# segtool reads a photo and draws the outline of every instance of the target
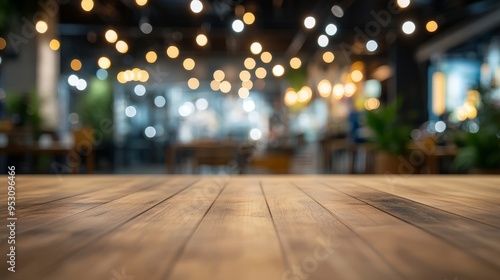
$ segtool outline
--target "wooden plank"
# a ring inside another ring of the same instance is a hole
[[[320,205],[295,187],[287,180],[274,179],[269,180],[263,179],[262,183],[265,195],[268,202],[281,243],[289,264],[289,269],[283,274],[281,279],[402,279],[401,274],[365,243],[345,225]]]
[[[168,279],[211,279],[226,280],[239,279],[246,280],[263,279],[280,279],[285,269],[284,264],[275,230],[263,195],[256,177],[240,179],[232,178],[228,185],[218,198],[186,246],[169,275]]]
[[[329,185],[344,193],[398,218],[442,239],[483,260],[483,262],[488,263],[494,267],[500,267],[500,232],[497,228],[481,223],[413,201],[400,197],[365,187],[355,187],[347,185],[335,184],[329,183]]]
[[[180,192],[169,199],[162,202],[143,214],[83,249],[65,258],[63,262],[46,278],[51,279],[98,279],[108,280],[113,278],[114,274],[124,274],[135,277],[135,279],[165,279],[167,272],[185,244],[217,197],[224,186],[218,179],[204,178],[191,187]],[[84,277],[75,277],[85,267],[93,268],[85,273]],[[190,181],[183,178],[183,184],[187,185]]]
[[[124,183],[119,183],[119,187],[114,187],[117,185],[116,181],[110,185],[104,184],[101,188],[56,200],[50,202],[19,209],[16,216],[22,221],[19,226],[17,232],[21,234],[42,227],[49,227],[55,224],[60,220],[82,212],[90,210],[98,206],[131,194],[146,190],[158,184],[161,180],[149,180],[137,179],[126,180],[120,179]],[[171,182],[176,182],[178,179],[173,178]]]
[[[382,191],[405,198],[452,213],[480,222],[493,226],[500,229],[500,203],[494,203],[491,198],[495,196],[490,194],[489,199],[476,194],[466,193],[455,189],[456,184],[440,181],[427,184],[422,184],[421,180],[407,180],[403,183],[399,184],[392,188],[388,188],[385,184],[369,183],[363,183],[363,185],[368,186],[374,189]],[[471,188],[479,188],[476,186],[471,186]]]
[[[141,215],[157,205],[190,186],[186,181],[178,183],[171,183],[167,180],[158,178],[156,186],[138,193],[134,193],[75,215],[59,220],[54,224],[25,234],[17,235],[17,245],[18,263],[23,264],[23,269],[16,273],[16,279],[29,279],[40,278],[55,269],[64,258],[89,245],[123,225]],[[122,182],[117,176],[116,182],[118,188]],[[1,262],[6,263],[6,255],[2,255]],[[0,275],[5,274],[5,270],[1,270]],[[51,219],[48,215],[46,219]]]
[[[495,279],[499,276],[499,272],[476,258],[437,237],[398,219],[373,207],[334,189],[327,188],[321,183],[298,183],[301,189],[337,217],[396,268],[408,279]],[[349,186],[349,190],[358,186],[347,180],[347,183],[335,182],[334,186],[345,185]]]

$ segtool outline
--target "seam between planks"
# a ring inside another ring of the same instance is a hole
[[[212,208],[215,203],[225,189],[229,182],[226,182],[217,195],[213,201],[207,209],[200,220],[182,244],[173,258],[171,263],[167,269],[165,273],[163,278],[165,279],[169,279],[171,272],[172,274],[173,269],[179,260],[187,245],[196,232],[203,221]]]
[[[344,194],[366,204],[393,217],[404,222],[425,232],[449,244],[465,254],[477,260],[485,265],[489,266],[491,268],[496,271],[500,271],[500,270],[495,264],[491,263],[487,260],[482,257],[475,254],[467,251],[463,248],[457,245],[453,242],[443,237],[428,230],[423,227],[398,217],[393,214],[378,207],[370,203],[349,194],[333,187],[326,183],[320,182],[323,184],[330,188],[331,188]],[[403,199],[405,198],[396,196]],[[412,200],[406,199],[408,200],[413,202]],[[427,205],[420,203],[421,204],[427,206]],[[454,215],[456,214],[451,214]]]
[[[350,231],[363,243],[369,248],[378,256],[395,272],[403,279],[408,279],[404,274],[395,267],[392,263],[387,260],[383,254],[382,254],[368,242],[352,228],[339,217],[327,208],[320,203],[314,198],[299,187],[296,183],[292,183],[297,189],[318,204],[321,208],[325,209],[328,213],[336,219]]]

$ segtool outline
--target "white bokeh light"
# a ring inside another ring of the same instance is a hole
[[[164,106],[165,106],[166,102],[166,99],[162,96],[157,96],[156,98],[155,96],[154,102],[155,106],[159,107],[160,108]]]
[[[202,111],[207,109],[209,105],[207,100],[203,98],[199,98],[201,99],[196,100],[195,105],[197,110],[198,110]]]
[[[407,21],[402,25],[402,29],[405,34],[411,34],[415,32],[416,28],[415,24],[411,21]]]
[[[156,134],[156,129],[154,127],[150,126],[149,126],[144,130],[144,134],[149,138],[153,138]]]
[[[194,113],[195,107],[193,103],[189,102],[185,102],[181,107],[180,105],[178,112],[180,116],[185,117],[186,117]]]
[[[127,108],[126,106],[125,112],[126,116],[131,118],[135,116],[136,116],[137,112],[136,108],[133,106],[128,106]]]
[[[440,133],[444,132],[446,128],[446,124],[442,121],[438,121],[437,123],[436,121],[435,127],[435,131],[439,133]]]
[[[233,21],[232,26],[233,31],[234,31],[238,33],[243,31],[244,29],[244,24],[241,20],[237,19]]]
[[[262,134],[261,130],[257,128],[254,128],[250,130],[249,135],[251,139],[255,141],[259,140],[262,136]]]
[[[332,36],[336,34],[338,30],[336,25],[334,24],[328,24],[325,29],[326,34],[329,34],[327,35]]]
[[[74,86],[76,86],[79,80],[78,76],[77,76],[73,74],[68,77],[68,81],[69,85]]]
[[[254,101],[250,99],[246,100],[245,100],[243,104],[243,108],[245,112],[250,112],[254,111],[256,106],[255,105]]]
[[[304,22],[304,26],[308,29],[312,29],[316,25],[316,21],[314,17],[310,16],[309,16],[305,18]]]
[[[83,79],[79,79],[76,85],[76,88],[81,91],[85,90],[87,87],[87,82]]]
[[[378,48],[378,43],[374,40],[369,40],[366,44],[366,48],[368,51],[373,52],[377,50]]]
[[[325,35],[320,35],[318,38],[318,45],[321,47],[325,47],[329,44],[329,40],[327,36]]]
[[[197,0],[193,0],[192,2],[191,0],[190,6],[191,10],[195,13],[200,13],[203,9],[203,5],[201,1]]]
[[[134,88],[134,93],[138,96],[143,96],[146,92],[146,87],[145,89],[144,85],[136,85]]]

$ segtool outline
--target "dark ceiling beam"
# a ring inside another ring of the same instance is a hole
[[[458,26],[449,31],[445,31],[428,42],[423,44],[416,52],[416,59],[420,62],[424,62],[432,58],[432,56],[442,54],[455,47],[466,42],[476,36],[492,30],[500,26],[500,4],[490,9],[491,11],[485,15],[476,17],[476,18]]]

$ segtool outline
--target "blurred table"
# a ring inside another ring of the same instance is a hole
[[[221,176],[217,177],[177,176],[28,176],[18,175],[16,207],[16,274],[6,270],[7,247],[6,230],[1,231],[0,260],[4,265],[0,272],[0,279],[80,280],[141,279],[216,279],[220,280],[249,279],[469,279],[500,279],[500,176],[330,176]],[[1,202],[5,207],[7,191],[0,192]],[[7,224],[4,210],[0,219]]]
[[[20,156],[35,156],[39,155],[62,156],[66,156],[71,159],[77,157],[82,157],[86,158],[86,165],[87,173],[92,174],[95,169],[95,149],[93,149],[85,156],[81,155],[72,147],[58,142],[54,142],[49,145],[39,145],[35,143],[34,145],[20,146],[9,146],[4,148],[0,148],[0,154]],[[78,173],[78,165],[66,164],[71,169],[74,174]]]

